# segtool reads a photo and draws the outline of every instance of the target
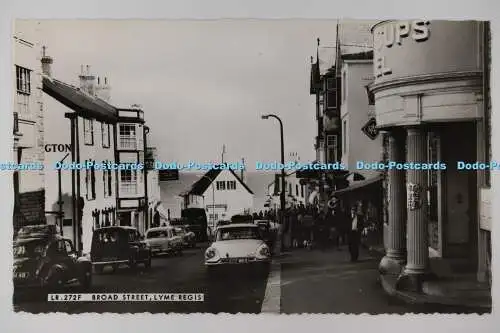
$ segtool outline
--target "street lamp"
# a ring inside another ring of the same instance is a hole
[[[261,118],[263,119],[274,118],[278,120],[280,125],[281,150],[281,162],[282,166],[281,171],[281,184],[280,201],[281,211],[280,218],[281,228],[285,227],[284,226],[284,211],[286,206],[285,199],[285,172],[284,168],[285,164],[284,159],[284,146],[283,125],[282,120],[277,115],[271,114],[267,114],[269,115],[262,115]],[[277,250],[280,251],[280,249]]]
[[[212,186],[212,214],[214,222],[214,227],[215,225],[215,190],[213,182],[213,179],[205,175],[201,177],[203,178],[207,178],[210,182]]]

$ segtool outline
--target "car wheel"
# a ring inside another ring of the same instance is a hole
[[[151,265],[152,261],[151,254],[146,261],[144,263],[145,268],[147,269],[151,268]]]
[[[87,270],[82,278],[82,279],[81,283],[84,290],[85,291],[91,290],[90,289],[92,285],[92,274],[91,270]]]
[[[136,269],[137,267],[137,262],[135,258],[136,257],[133,257],[129,259],[129,261],[128,266],[132,269]]]

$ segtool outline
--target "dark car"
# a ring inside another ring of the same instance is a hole
[[[238,214],[231,217],[231,224],[252,223],[253,223],[254,220],[252,216],[251,215],[243,214]]]
[[[208,223],[206,214],[205,209],[201,208],[186,208],[181,211],[182,218],[186,221],[184,225],[188,226],[191,231],[195,233],[197,242],[204,242],[208,241],[208,233],[207,231],[208,227]]]
[[[147,268],[151,268],[151,251],[144,239],[136,228],[123,226],[112,226],[96,229],[93,234],[91,249],[91,258],[92,264],[97,272],[102,272],[105,266],[110,266],[115,270],[123,263],[134,269],[140,263]]]
[[[35,233],[30,238],[28,233],[23,233],[21,237],[16,238],[13,245],[14,263],[14,274],[13,276],[14,288],[18,290],[33,287],[37,288],[59,289],[63,286],[78,283],[86,290],[90,289],[92,282],[92,265],[88,258],[78,256],[71,240],[52,234]]]

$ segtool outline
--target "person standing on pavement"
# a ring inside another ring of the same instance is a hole
[[[361,236],[361,231],[363,228],[363,222],[362,215],[358,214],[358,209],[355,205],[351,209],[351,228],[349,234],[349,246],[350,258],[352,262],[357,262],[359,255],[359,251]]]

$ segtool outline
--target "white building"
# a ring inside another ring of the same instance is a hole
[[[43,148],[44,142],[44,110],[41,86],[41,55],[36,30],[26,27],[19,19],[15,25],[13,40],[14,44],[14,63],[12,67],[13,75],[13,85],[15,89],[13,116],[14,114],[13,135],[14,139],[13,156],[13,162],[20,163],[34,163],[38,164],[38,170],[30,170],[14,171],[14,195],[15,201],[13,219],[14,231],[24,225],[44,223],[45,219],[44,208],[45,210],[44,172],[43,168],[44,152]]]
[[[342,55],[341,80],[342,87],[341,92],[341,102],[342,148],[341,146],[342,155],[341,162],[349,171],[359,173],[368,179],[377,176],[380,170],[367,170],[357,169],[357,163],[361,161],[369,163],[381,162],[382,158],[383,148],[382,135],[378,135],[372,139],[362,132],[362,129],[370,120],[375,118],[374,102],[369,100],[366,88],[373,80],[373,57],[372,53],[359,53],[357,54],[348,54]]]
[[[43,88],[47,112],[58,121],[51,121],[46,124],[48,133],[57,133],[65,138],[59,144],[70,144],[71,151],[64,162],[68,163],[73,162],[79,163],[92,162],[98,163],[115,162],[115,129],[118,118],[116,109],[103,100],[95,96],[94,77],[88,70],[80,74],[80,88],[70,85],[50,77],[50,66],[46,66],[44,71]],[[116,224],[116,199],[117,191],[115,170],[97,170],[93,168],[74,170],[61,170],[61,185],[63,206],[62,210],[64,214],[63,226],[59,225],[58,230],[62,230],[63,235],[73,240],[78,250],[87,253],[90,249],[93,229],[103,226]],[[47,216],[49,224],[54,224],[58,222],[55,213],[59,211],[58,172],[55,167],[56,163],[64,158],[65,152],[51,152],[46,154],[46,169],[48,181],[47,185],[46,210],[51,214]]]
[[[158,160],[157,151],[155,147],[147,147],[146,154],[146,166],[149,164],[146,175],[147,179],[148,214],[147,216],[148,222],[146,226],[146,230],[154,225],[160,225],[160,217],[167,219],[169,214],[165,214],[165,210],[161,204],[161,196],[159,176],[159,170],[154,168],[153,162]]]
[[[306,183],[296,176],[296,172],[293,172],[286,175],[285,182],[285,197],[286,207],[297,206],[301,204],[307,205],[310,192],[308,185]],[[268,185],[269,208],[275,209],[276,208],[280,209],[280,193],[281,177],[276,177],[275,181]],[[278,182],[278,187],[275,186],[276,182]]]
[[[228,220],[233,216],[239,214],[249,214],[253,206],[254,193],[233,170],[227,169],[223,170],[211,169],[196,182],[192,186],[190,190],[180,195],[183,197],[183,208],[205,208],[207,214],[209,226],[220,220]]]

